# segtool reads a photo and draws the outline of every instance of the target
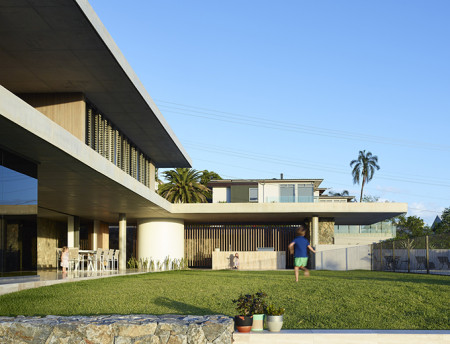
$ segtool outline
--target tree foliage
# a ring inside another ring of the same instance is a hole
[[[354,184],[359,184],[361,181],[361,188],[360,203],[363,198],[363,191],[364,187],[373,177],[375,170],[379,170],[380,168],[378,164],[378,157],[373,155],[370,151],[366,153],[364,149],[363,151],[359,151],[358,159],[350,161],[350,166],[353,168],[352,171],[353,180]]]
[[[349,196],[349,192],[348,190],[344,190],[340,192],[328,191],[328,194],[331,196]]]
[[[362,202],[373,203],[375,203],[379,201],[380,197],[376,196],[368,195],[364,195],[362,199]]]
[[[200,183],[205,186],[212,180],[222,180],[222,178],[217,173],[213,171],[204,170],[202,171],[201,172]]]
[[[445,208],[440,218],[441,218],[441,223],[437,224],[433,229],[436,234],[446,233],[450,233],[450,207],[446,208]]]
[[[158,187],[158,193],[172,203],[206,203],[211,201],[212,195],[211,190],[206,186],[212,179],[223,179],[215,172],[206,170],[198,171],[194,169],[182,168],[176,168],[176,169],[163,172],[162,174],[167,181]]]
[[[405,238],[424,236],[431,234],[432,232],[429,226],[425,225],[424,220],[419,217],[415,216],[410,216],[406,217],[405,215],[401,215],[396,217],[392,220],[397,229],[396,239],[407,239]]]
[[[176,169],[163,172],[163,176],[168,182],[158,187],[158,193],[172,203],[206,203],[208,200],[208,194],[211,190],[201,183],[201,179],[202,173],[194,169],[184,168],[176,168]]]

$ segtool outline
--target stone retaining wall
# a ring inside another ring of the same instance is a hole
[[[71,343],[90,344],[99,343],[130,344],[134,343],[169,344],[228,344],[233,342],[234,321],[229,317],[220,315],[204,316],[191,316],[169,315],[158,316],[148,315],[127,315],[73,316],[66,317],[49,315],[45,317],[0,317],[0,343]]]

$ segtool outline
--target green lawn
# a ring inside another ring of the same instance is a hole
[[[0,296],[0,315],[12,316],[21,315],[49,315],[138,314],[192,314],[196,315],[217,314],[235,315],[234,305],[231,300],[238,297],[240,293],[252,293],[260,290],[265,291],[276,305],[286,308],[283,328],[302,329],[449,329],[450,297],[450,276],[444,276],[358,271],[350,272],[312,271],[310,278],[303,278],[295,284],[293,271],[259,272],[231,271],[208,271],[190,270],[117,277],[63,284],[23,291]]]

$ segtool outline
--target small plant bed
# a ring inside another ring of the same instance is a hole
[[[295,283],[293,271],[268,271],[260,272],[187,270],[126,276],[59,284],[0,296],[0,316],[67,315],[126,314],[188,314],[197,315],[224,314],[232,317],[236,315],[236,305],[231,301],[242,294],[253,293],[263,290],[268,295],[267,302],[281,308],[285,307],[283,329],[448,329],[450,302],[450,276],[400,274],[385,272],[355,271],[349,272],[311,271],[311,278],[300,278],[299,283]]]

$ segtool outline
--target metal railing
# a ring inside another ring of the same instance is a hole
[[[371,245],[371,262],[372,270],[381,271],[407,272],[414,273],[443,274],[450,274],[450,233],[445,233],[436,235],[410,238],[401,240],[391,240]]]

